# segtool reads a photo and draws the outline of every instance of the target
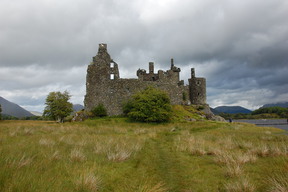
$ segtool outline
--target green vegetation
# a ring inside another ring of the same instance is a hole
[[[72,111],[73,113],[73,104],[69,102],[70,97],[71,97],[67,91],[63,92],[65,93],[57,92],[50,92],[46,99],[46,106],[44,110],[43,116],[46,117],[47,117],[62,123],[64,122],[64,118],[71,114]]]
[[[134,94],[130,100],[124,105],[123,110],[124,112],[131,120],[143,122],[166,122],[170,120],[172,116],[172,107],[170,103],[170,99],[168,95],[164,91],[151,87],[147,87],[146,89],[138,93]]]
[[[23,117],[19,118],[12,116],[4,114],[2,114],[2,120],[43,120],[47,119],[46,120],[48,119],[41,116],[35,116]]]
[[[0,103],[0,120],[2,120],[2,108]]]
[[[226,119],[232,118],[233,119],[263,119],[284,118],[288,118],[288,108],[278,107],[268,107],[266,108],[261,108],[254,111],[250,114],[244,114],[240,113],[236,114],[230,114],[224,113],[218,114],[221,116]]]
[[[113,191],[122,192],[157,192],[224,191],[288,191],[288,136],[281,130],[275,128],[261,127],[243,123],[228,123],[208,121],[180,122],[155,124],[130,122],[125,118],[103,118],[78,122],[61,124],[53,122],[35,121],[1,121],[0,126],[0,192],[16,191],[45,192],[59,191],[86,192],[90,191],[109,192]],[[186,115],[185,110],[177,109]]]
[[[92,113],[94,117],[103,117],[107,116],[107,111],[104,106],[103,104],[98,104],[95,108],[91,110],[91,114]]]
[[[204,112],[200,111],[202,110],[202,108],[198,108],[198,105],[197,107],[193,106],[175,105],[173,105],[173,109],[172,120],[174,122],[184,122],[194,120],[203,120],[205,119],[204,116],[205,115]]]
[[[261,108],[256,110],[252,112],[252,115],[265,114],[276,114],[280,117],[283,117],[284,118],[288,116],[288,108],[278,107],[268,107],[266,108]]]

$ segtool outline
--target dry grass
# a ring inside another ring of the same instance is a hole
[[[21,169],[19,168],[30,166],[32,164],[33,160],[36,157],[29,157],[24,154],[25,155],[23,155],[18,159],[14,158],[16,159],[7,158],[6,161],[6,163],[8,167],[14,167],[18,169]]]
[[[228,183],[225,184],[225,191],[230,192],[254,192],[256,189],[254,185],[246,178],[244,177],[245,178],[240,178],[240,179],[234,182]]]
[[[114,149],[113,151],[111,150],[112,151],[107,151],[106,156],[107,154],[107,159],[111,161],[123,161],[128,159],[132,154],[132,152],[126,149],[120,148],[118,149]]]
[[[237,177],[243,174],[244,171],[243,170],[241,165],[240,164],[232,163],[231,164],[227,164],[226,167],[226,174],[227,176],[232,178],[233,177]]]
[[[181,137],[179,136],[175,142],[176,148],[176,150],[181,151],[185,151],[191,154],[192,155],[197,155],[201,156],[202,155],[206,155],[207,153],[206,149],[207,143],[206,145],[206,140],[202,138],[201,137],[197,138],[194,136],[185,137]]]
[[[95,192],[99,191],[101,184],[101,179],[97,176],[91,172],[87,172],[89,173],[85,173],[81,174],[79,178],[77,178],[75,182],[77,192],[78,191],[84,191]]]
[[[272,192],[288,192],[288,171],[287,171],[283,173],[276,173],[278,174],[274,176],[269,178],[268,180],[269,186],[269,190],[267,191]]]
[[[45,138],[41,138],[39,141],[39,144],[42,145],[50,147],[55,145],[56,143],[54,140]]]
[[[237,164],[241,165],[247,163],[251,163],[256,162],[257,158],[257,156],[253,154],[249,153],[243,153],[240,151],[232,152],[226,151],[217,154],[214,159],[215,161],[216,162],[222,164]]]
[[[52,160],[60,160],[61,159],[61,155],[59,151],[55,151],[50,158]]]
[[[23,167],[28,166],[32,163],[33,159],[33,157],[26,157],[24,154],[21,159],[19,161],[17,165],[17,168],[19,168]]]
[[[81,162],[86,160],[86,157],[83,152],[82,149],[78,148],[74,148],[71,152],[70,155],[70,159],[73,161],[77,162]]]
[[[98,154],[105,154],[108,160],[113,161],[124,161],[128,159],[134,154],[142,149],[143,145],[144,145],[145,139],[144,140],[140,138],[135,138],[124,136],[126,137],[118,137],[111,139],[110,137],[109,139],[105,138],[99,138],[94,147],[94,152]]]
[[[160,182],[155,185],[150,184],[150,183],[147,182],[145,183],[142,185],[141,184],[137,190],[137,192],[165,192],[169,191],[165,188],[165,185],[161,182]]]
[[[255,147],[250,149],[249,152],[249,153],[254,154],[260,157],[264,157],[273,156],[273,157],[278,156],[284,156],[288,154],[288,148],[287,144],[282,143],[278,144],[272,143],[273,144],[261,143],[260,144],[255,146]]]

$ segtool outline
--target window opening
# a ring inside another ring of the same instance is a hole
[[[114,76],[116,76],[114,74],[110,74],[110,79],[113,80],[114,80]]]

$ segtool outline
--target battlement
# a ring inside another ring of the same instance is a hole
[[[179,74],[181,70],[175,66],[174,65],[174,61],[175,60],[171,59],[171,69],[164,72],[163,70],[158,70],[158,73],[154,73],[154,62],[149,62],[149,73],[147,73],[145,69],[138,69],[137,71],[137,75],[139,80],[148,81],[167,81],[177,83],[175,84],[179,83]]]
[[[174,65],[174,59],[171,59],[170,67],[171,68],[165,71],[161,70],[154,74],[154,63],[149,61],[149,67],[148,72],[144,69],[137,69],[137,75],[138,79],[121,79],[119,74],[118,65],[115,61],[112,60],[107,50],[107,44],[101,43],[99,46],[97,55],[93,57],[92,63],[88,66],[86,80],[86,93],[84,102],[85,106],[85,110],[89,111],[99,104],[103,104],[107,110],[109,115],[118,115],[122,114],[122,104],[130,98],[135,93],[144,89],[148,86],[153,86],[163,90],[169,95],[172,104],[206,104],[206,82],[205,78],[199,78],[195,77],[195,69],[191,68],[191,79],[189,79],[189,85],[184,85],[184,81],[179,79],[181,70]],[[184,97],[184,95],[188,96],[190,97]]]

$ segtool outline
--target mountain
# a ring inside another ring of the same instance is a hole
[[[73,106],[73,110],[76,112],[81,110],[84,109],[84,106],[80,104],[74,104]]]
[[[19,118],[24,117],[34,116],[33,114],[28,111],[24,109],[18,105],[7,100],[0,96],[0,102],[2,109],[2,114],[12,116]]]
[[[218,115],[220,112],[210,107],[210,110],[213,114]]]
[[[225,113],[234,114],[239,113],[248,114],[252,112],[252,111],[240,106],[220,106],[213,109],[217,111],[220,113]]]
[[[261,108],[274,107],[279,107],[288,108],[288,102],[280,102],[280,103],[266,104],[261,107]]]

